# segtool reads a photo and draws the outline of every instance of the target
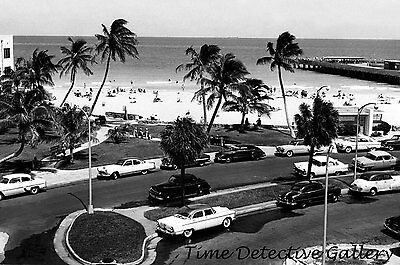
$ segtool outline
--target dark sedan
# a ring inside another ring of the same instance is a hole
[[[161,183],[150,187],[149,192],[149,199],[153,201],[163,202],[175,200],[180,199],[182,195],[181,175],[172,175],[167,182]],[[185,190],[185,198],[198,196],[210,193],[210,186],[206,181],[195,176],[191,174],[185,174],[184,180],[185,184],[184,186]]]
[[[256,160],[261,159],[266,157],[265,153],[259,148],[253,145],[233,145],[230,150],[223,151],[216,153],[214,161],[217,162],[225,163],[229,163],[235,161],[241,161]]]
[[[293,185],[289,191],[282,194],[277,197],[277,205],[287,208],[304,208],[309,205],[315,203],[319,203],[324,202],[325,194],[325,187],[322,183],[315,181],[302,181]],[[337,187],[333,186],[328,186],[328,200],[334,202],[338,201],[338,199],[341,194],[341,189]]]
[[[210,156],[206,154],[202,154],[192,163],[185,165],[186,168],[191,167],[200,167],[208,164],[212,162],[211,161]],[[179,168],[178,166],[171,161],[171,159],[166,157],[162,159],[162,162],[160,166],[160,169],[169,170],[175,170]]]
[[[386,219],[384,223],[384,227],[388,230],[394,234],[398,236],[400,236],[400,216],[394,216],[396,217],[391,217]]]

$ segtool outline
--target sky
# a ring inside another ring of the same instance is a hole
[[[68,35],[75,36],[79,35],[88,36],[101,32],[101,24],[110,25],[114,19],[123,18],[129,22],[128,27],[139,36],[186,37],[247,37],[274,38],[284,31],[289,31],[298,38],[393,39],[400,39],[400,0],[237,0],[0,0],[0,35],[8,34],[17,35],[56,35],[61,36]]]

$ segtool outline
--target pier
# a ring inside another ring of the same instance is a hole
[[[356,63],[363,63],[368,62],[359,57],[331,57],[336,59],[335,60],[319,59],[311,59],[303,58],[297,59],[293,66],[294,68],[313,71],[328,74],[338,75],[350,77],[359,79],[392,84],[396,85],[400,85],[400,71],[384,69],[361,64],[353,64]]]

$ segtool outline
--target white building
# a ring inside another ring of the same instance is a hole
[[[14,50],[13,39],[13,35],[0,35],[0,75],[2,75],[3,74],[5,69],[9,68],[14,69]]]

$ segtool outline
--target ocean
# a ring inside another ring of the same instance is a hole
[[[245,63],[252,77],[261,79],[270,86],[278,86],[277,72],[271,72],[268,66],[256,66],[256,59],[266,55],[265,46],[268,41],[276,42],[276,39],[248,38],[171,38],[149,37],[138,37],[139,43],[137,47],[139,52],[140,60],[128,58],[124,64],[119,62],[112,62],[109,74],[109,81],[122,85],[129,85],[132,80],[136,85],[159,84],[169,81],[181,81],[184,73],[175,71],[176,67],[180,64],[188,61],[189,57],[185,55],[186,48],[192,46],[198,49],[202,44],[214,44],[219,45],[223,53],[232,53]],[[298,39],[299,46],[303,49],[303,57],[344,56],[359,56],[367,58],[380,60],[387,59],[399,59],[400,40],[375,40],[327,39]],[[324,85],[328,85],[332,87],[351,86],[377,86],[386,85],[377,83],[336,76],[331,76],[297,69],[295,74],[284,72],[284,81],[287,86],[296,85],[300,87],[318,87]],[[61,59],[60,46],[70,46],[66,36],[14,36],[15,58],[20,57],[29,58],[35,48],[46,49],[51,54],[56,56],[55,61]],[[102,80],[106,63],[99,63],[91,66],[95,75],[88,77],[78,72],[76,86],[82,86],[85,82],[88,86],[99,84]],[[69,77],[58,78],[59,76],[53,76],[57,87],[68,87]],[[74,39],[83,38],[91,45],[95,44],[96,39],[93,35],[84,37],[73,37]]]

